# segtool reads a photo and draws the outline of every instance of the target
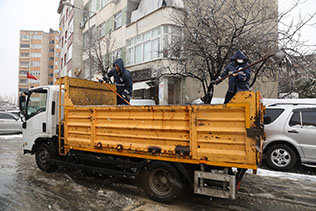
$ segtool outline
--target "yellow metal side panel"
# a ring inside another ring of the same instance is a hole
[[[95,146],[102,144],[102,147],[137,151],[148,152],[149,147],[155,147],[160,148],[162,153],[174,154],[176,146],[189,146],[190,141],[189,132],[189,121],[188,110],[186,106],[162,106],[150,107],[140,106],[134,107],[126,106],[122,107],[95,107],[95,130],[96,134],[95,141]]]
[[[65,110],[65,145],[91,148],[92,147],[91,140],[91,134],[92,114],[92,110],[88,108],[84,108],[66,107]]]
[[[197,159],[201,159],[206,160],[220,162],[227,162],[234,163],[239,162],[246,163],[245,143],[246,139],[245,119],[245,109],[242,107],[233,108],[224,106],[195,106],[197,111],[196,119],[197,131]]]
[[[198,162],[204,162],[211,165],[232,166],[249,166],[254,169],[257,164],[257,154],[255,149],[256,141],[247,137],[247,128],[253,127],[257,111],[256,96],[251,92],[247,92],[236,95],[231,103],[224,105],[178,106],[117,106],[65,107],[65,114],[65,148],[69,149],[71,148],[89,151],[95,151],[107,153],[120,154],[126,156],[141,157],[151,159],[154,157],[157,159],[166,160],[183,159],[183,162],[191,163]],[[191,155],[179,158],[174,151],[177,146],[189,147]],[[149,153],[149,149],[156,149],[161,149],[158,154]]]

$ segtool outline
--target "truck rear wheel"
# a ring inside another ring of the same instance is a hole
[[[183,184],[180,176],[177,170],[171,164],[162,162],[152,162],[145,171],[143,188],[146,193],[152,200],[164,203],[169,203],[173,201],[182,194],[183,188]]]
[[[37,165],[38,165],[39,169],[41,169],[41,170],[49,173],[50,172],[54,172],[52,171],[56,170],[57,166],[52,164],[52,160],[54,155],[53,152],[52,146],[45,143],[42,143],[37,147],[35,156]]]

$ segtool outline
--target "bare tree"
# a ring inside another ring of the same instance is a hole
[[[104,36],[101,29],[92,27],[87,33],[85,37],[85,46],[84,53],[88,56],[89,60],[89,69],[91,69],[90,78],[93,74],[97,73],[106,74],[108,70],[112,67],[112,56],[116,56],[112,54],[113,49],[115,41],[115,40],[112,36],[111,30],[109,30]]]
[[[3,95],[5,96],[0,96],[0,107],[9,107],[16,106],[18,102],[18,99],[16,95]]]
[[[306,19],[300,19],[295,25],[294,23],[280,29],[278,27],[286,16],[301,2],[299,1],[283,13],[278,15],[278,8],[277,1],[261,0],[226,0],[220,1],[206,0],[186,0],[184,9],[179,10],[179,12],[171,15],[174,22],[182,31],[182,35],[181,39],[172,40],[169,44],[169,51],[179,52],[181,56],[178,63],[178,68],[174,69],[169,68],[166,72],[172,75],[179,75],[196,79],[200,81],[205,95],[209,92],[208,88],[211,81],[216,79],[230,61],[230,58],[238,48],[247,54],[251,63],[264,57],[266,53],[273,49],[281,48],[286,50],[287,54],[287,62],[290,62],[293,54],[298,52],[304,46],[304,42],[300,41],[299,33],[301,28],[311,22],[316,14],[312,14]],[[258,77],[264,76],[276,80],[278,73],[278,66],[263,63],[252,69],[252,80],[249,86],[253,86]]]

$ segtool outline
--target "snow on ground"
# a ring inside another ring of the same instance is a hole
[[[298,181],[298,180],[303,180],[316,182],[316,176],[309,175],[296,173],[282,172],[278,171],[274,171],[263,169],[258,168],[257,171],[257,175],[262,176],[276,177],[293,180]]]
[[[3,139],[9,139],[22,138],[22,134],[15,134],[13,135],[0,135],[0,138]]]

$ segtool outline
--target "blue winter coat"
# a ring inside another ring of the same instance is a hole
[[[252,69],[248,68],[247,69],[240,72],[239,72],[237,76],[233,76],[229,77],[229,85],[228,92],[232,93],[236,93],[238,91],[245,91],[249,90],[249,82],[250,78],[251,70]],[[242,51],[238,50],[231,58],[231,63],[225,67],[224,71],[220,74],[220,78],[221,78],[227,75],[236,71],[240,68],[242,68],[248,65],[248,58]],[[237,64],[236,59],[244,59],[245,62],[242,64]]]
[[[132,77],[131,73],[127,70],[125,69],[123,61],[121,58],[119,58],[113,63],[114,67],[116,65],[118,65],[120,69],[120,72],[117,72],[113,67],[107,74],[107,75],[109,78],[113,76],[114,76],[114,82],[116,86],[117,90],[117,91],[120,95],[124,95],[130,99],[132,95],[133,84],[132,81]]]

